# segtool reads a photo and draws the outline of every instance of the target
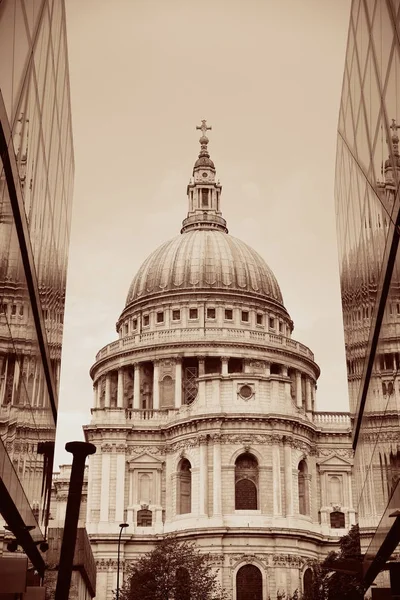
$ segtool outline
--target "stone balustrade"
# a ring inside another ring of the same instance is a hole
[[[342,430],[344,426],[351,427],[350,413],[323,412],[315,412],[313,418],[314,422],[317,426],[331,428],[336,426]]]
[[[92,410],[92,414],[96,415],[95,419],[97,424],[116,424],[130,422],[137,422],[144,425],[151,420],[153,425],[155,421],[159,424],[170,422],[173,417],[177,414],[178,410],[176,409],[144,409],[122,408],[112,408],[106,410],[97,408]]]
[[[294,340],[282,335],[265,332],[224,327],[191,327],[193,328],[171,329],[147,332],[119,339],[102,348],[96,355],[96,361],[114,354],[131,349],[133,350],[156,344],[209,340],[210,342],[219,341],[245,342],[258,344],[265,346],[288,348],[292,349],[314,361],[314,355],[308,347]]]

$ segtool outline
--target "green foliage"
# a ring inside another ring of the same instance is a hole
[[[227,600],[227,595],[220,587],[217,580],[217,573],[213,567],[211,555],[201,553],[193,543],[179,541],[175,535],[168,535],[157,544],[156,548],[139,559],[128,569],[128,576],[126,582],[119,592],[120,600]]]
[[[361,565],[362,557],[360,543],[359,525],[353,525],[348,534],[342,537],[339,542],[340,548],[339,552],[330,552],[322,563],[315,562],[310,565],[313,572],[313,580],[309,590],[304,593],[302,600],[362,600],[364,597],[364,586],[361,574],[350,574],[334,571],[332,567],[339,564],[343,559],[350,559],[356,561]]]
[[[359,527],[358,525],[353,525],[348,534],[340,538],[340,549],[339,553],[331,552],[322,564],[322,568],[328,568],[327,578],[327,600],[362,600],[364,596],[364,586],[361,574],[354,575],[332,571],[332,568],[339,559],[349,559],[354,560],[361,564],[362,560]]]

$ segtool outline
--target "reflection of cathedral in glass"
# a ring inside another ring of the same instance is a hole
[[[7,58],[0,61],[0,141],[2,162],[0,166],[0,483],[0,511],[10,531],[2,534],[5,547],[10,536],[16,539],[39,572],[43,571],[44,561],[35,541],[43,540],[47,527],[58,398],[68,248],[72,197],[73,161],[64,4],[59,0],[33,5],[28,10],[25,3],[12,0],[4,0],[0,7],[0,55]]]
[[[355,478],[355,503],[361,528],[363,549],[367,549],[364,573],[368,584],[372,582],[399,541],[394,532],[388,535],[394,524],[393,512],[400,507],[399,469],[400,381],[400,263],[398,248],[400,161],[398,132],[400,120],[400,59],[398,2],[364,2],[352,1],[338,129],[335,194],[343,315],[351,412],[354,418]],[[391,538],[394,545],[387,544]]]
[[[94,387],[94,404],[91,424],[85,427],[86,438],[98,447],[89,464],[87,525],[98,570],[97,589],[103,599],[111,598],[116,582],[118,523],[130,523],[122,535],[121,558],[125,565],[156,543],[157,536],[173,531],[198,543],[204,550],[212,553],[222,583],[233,599],[266,598],[305,589],[310,562],[326,554],[341,534],[354,523],[355,515],[352,505],[352,452],[350,446],[350,422],[348,414],[316,412],[316,384],[320,373],[311,350],[292,337],[294,324],[284,305],[281,290],[271,270],[256,250],[229,234],[221,209],[222,188],[208,150],[207,126],[204,120],[201,126],[200,149],[187,190],[188,210],[179,235],[161,245],[145,260],[132,281],[124,308],[117,322],[118,338],[99,351],[91,371]]]

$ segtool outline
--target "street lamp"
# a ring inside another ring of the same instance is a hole
[[[117,563],[117,581],[116,596],[116,600],[119,600],[119,578],[120,558],[120,549],[121,537],[123,529],[128,527],[130,525],[127,523],[122,523],[119,525],[120,529],[118,542]]]

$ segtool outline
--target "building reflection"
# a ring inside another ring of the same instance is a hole
[[[398,255],[400,158],[398,130],[400,126],[399,6],[398,2],[369,2],[353,0],[352,4],[338,130],[335,195],[344,327],[351,412],[354,418],[355,480],[356,502],[364,549],[366,553],[364,572],[367,585],[373,581],[400,540],[393,538],[395,520],[387,518],[395,506],[400,472],[400,442],[399,427],[400,403],[400,259]]]
[[[0,4],[0,54],[8,60],[0,60],[0,142],[1,150],[0,179],[0,439],[0,511],[7,525],[36,568],[42,573],[44,560],[33,542],[44,538],[46,534],[57,412],[67,264],[69,243],[74,169],[64,0],[46,0],[34,3],[25,3],[19,0],[4,0]]]

